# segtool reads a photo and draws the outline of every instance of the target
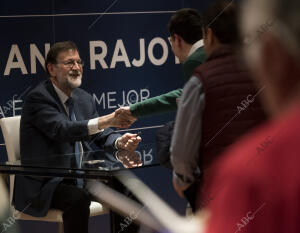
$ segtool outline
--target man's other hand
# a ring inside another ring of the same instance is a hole
[[[116,145],[118,149],[121,149],[129,151],[134,151],[137,147],[138,145],[141,141],[142,140],[140,136],[136,136],[138,135],[136,134],[127,133],[117,139],[117,143]]]

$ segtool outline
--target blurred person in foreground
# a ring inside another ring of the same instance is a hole
[[[185,85],[179,105],[171,147],[171,161],[174,169],[173,176],[173,185],[178,194],[182,197],[186,197],[195,211],[196,207],[200,208],[206,205],[206,194],[202,189],[203,182],[210,179],[210,175],[206,171],[220,154],[222,152],[233,143],[242,135],[260,123],[265,119],[265,115],[263,111],[259,100],[255,98],[259,91],[255,86],[253,81],[249,78],[249,72],[243,68],[240,64],[236,50],[240,42],[237,17],[238,11],[236,4],[225,1],[219,1],[211,6],[203,14],[203,21],[202,26],[204,42],[204,49],[208,57],[206,62],[196,68],[193,75]],[[197,192],[200,187],[201,197],[199,200],[200,204],[196,205]]]
[[[246,39],[246,44],[244,48],[245,60],[253,74],[253,78],[261,85],[265,86],[262,96],[264,105],[270,116],[270,120],[236,144],[215,164],[214,169],[218,172],[214,176],[212,183],[205,185],[213,197],[209,204],[210,218],[206,232],[211,233],[257,232],[272,233],[292,233],[300,232],[300,171],[299,167],[300,161],[300,126],[299,122],[300,114],[300,0],[246,0],[243,5],[241,19],[241,30]]]

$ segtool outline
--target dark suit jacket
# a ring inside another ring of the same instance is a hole
[[[21,118],[20,135],[20,145],[21,161],[24,165],[29,161],[47,161],[53,155],[64,155],[74,153],[74,141],[81,141],[85,151],[90,150],[88,142],[93,141],[99,147],[112,150],[114,142],[120,135],[115,133],[109,128],[98,134],[90,136],[88,134],[88,120],[98,117],[92,96],[80,88],[75,89],[72,93],[74,101],[74,110],[77,122],[71,122],[50,80],[45,80],[29,93],[24,104]],[[37,217],[46,215],[50,205],[53,193],[58,183],[62,181],[62,178],[49,178],[16,176],[14,189],[13,202],[17,210],[22,211],[26,208],[24,212]],[[61,156],[61,159],[56,161],[58,166],[68,166],[71,161]],[[65,156],[67,158],[71,156]]]

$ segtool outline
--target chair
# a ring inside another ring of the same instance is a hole
[[[0,222],[4,222],[4,217],[6,213],[9,209],[9,199],[7,191],[5,181],[4,183],[3,178],[0,173],[0,207],[1,205],[0,214]]]
[[[0,123],[5,143],[9,162],[13,162],[19,160],[20,158],[19,134],[20,126],[20,122],[21,116],[15,116],[13,117],[8,117],[0,119]],[[59,210],[55,209],[50,209],[45,217],[35,217],[22,213],[18,214],[19,219],[24,220],[41,221],[54,222],[58,222],[59,226],[58,229],[58,233],[62,233],[63,229],[62,216],[63,212]],[[92,201],[90,207],[90,216],[95,216],[108,213],[108,209],[104,207],[100,203]],[[10,175],[10,188],[9,192],[10,196],[10,204],[12,201],[12,197],[14,185],[14,175]],[[14,207],[12,205],[12,211],[14,211]]]

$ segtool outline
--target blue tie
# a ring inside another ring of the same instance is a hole
[[[72,97],[70,97],[65,103],[69,110],[69,117],[71,121],[76,121],[76,119],[74,109],[74,101]],[[77,140],[75,143],[75,149],[74,147],[76,163],[78,168],[80,168],[80,156],[79,143]],[[83,186],[83,179],[81,178],[77,178],[77,187],[82,188]]]

